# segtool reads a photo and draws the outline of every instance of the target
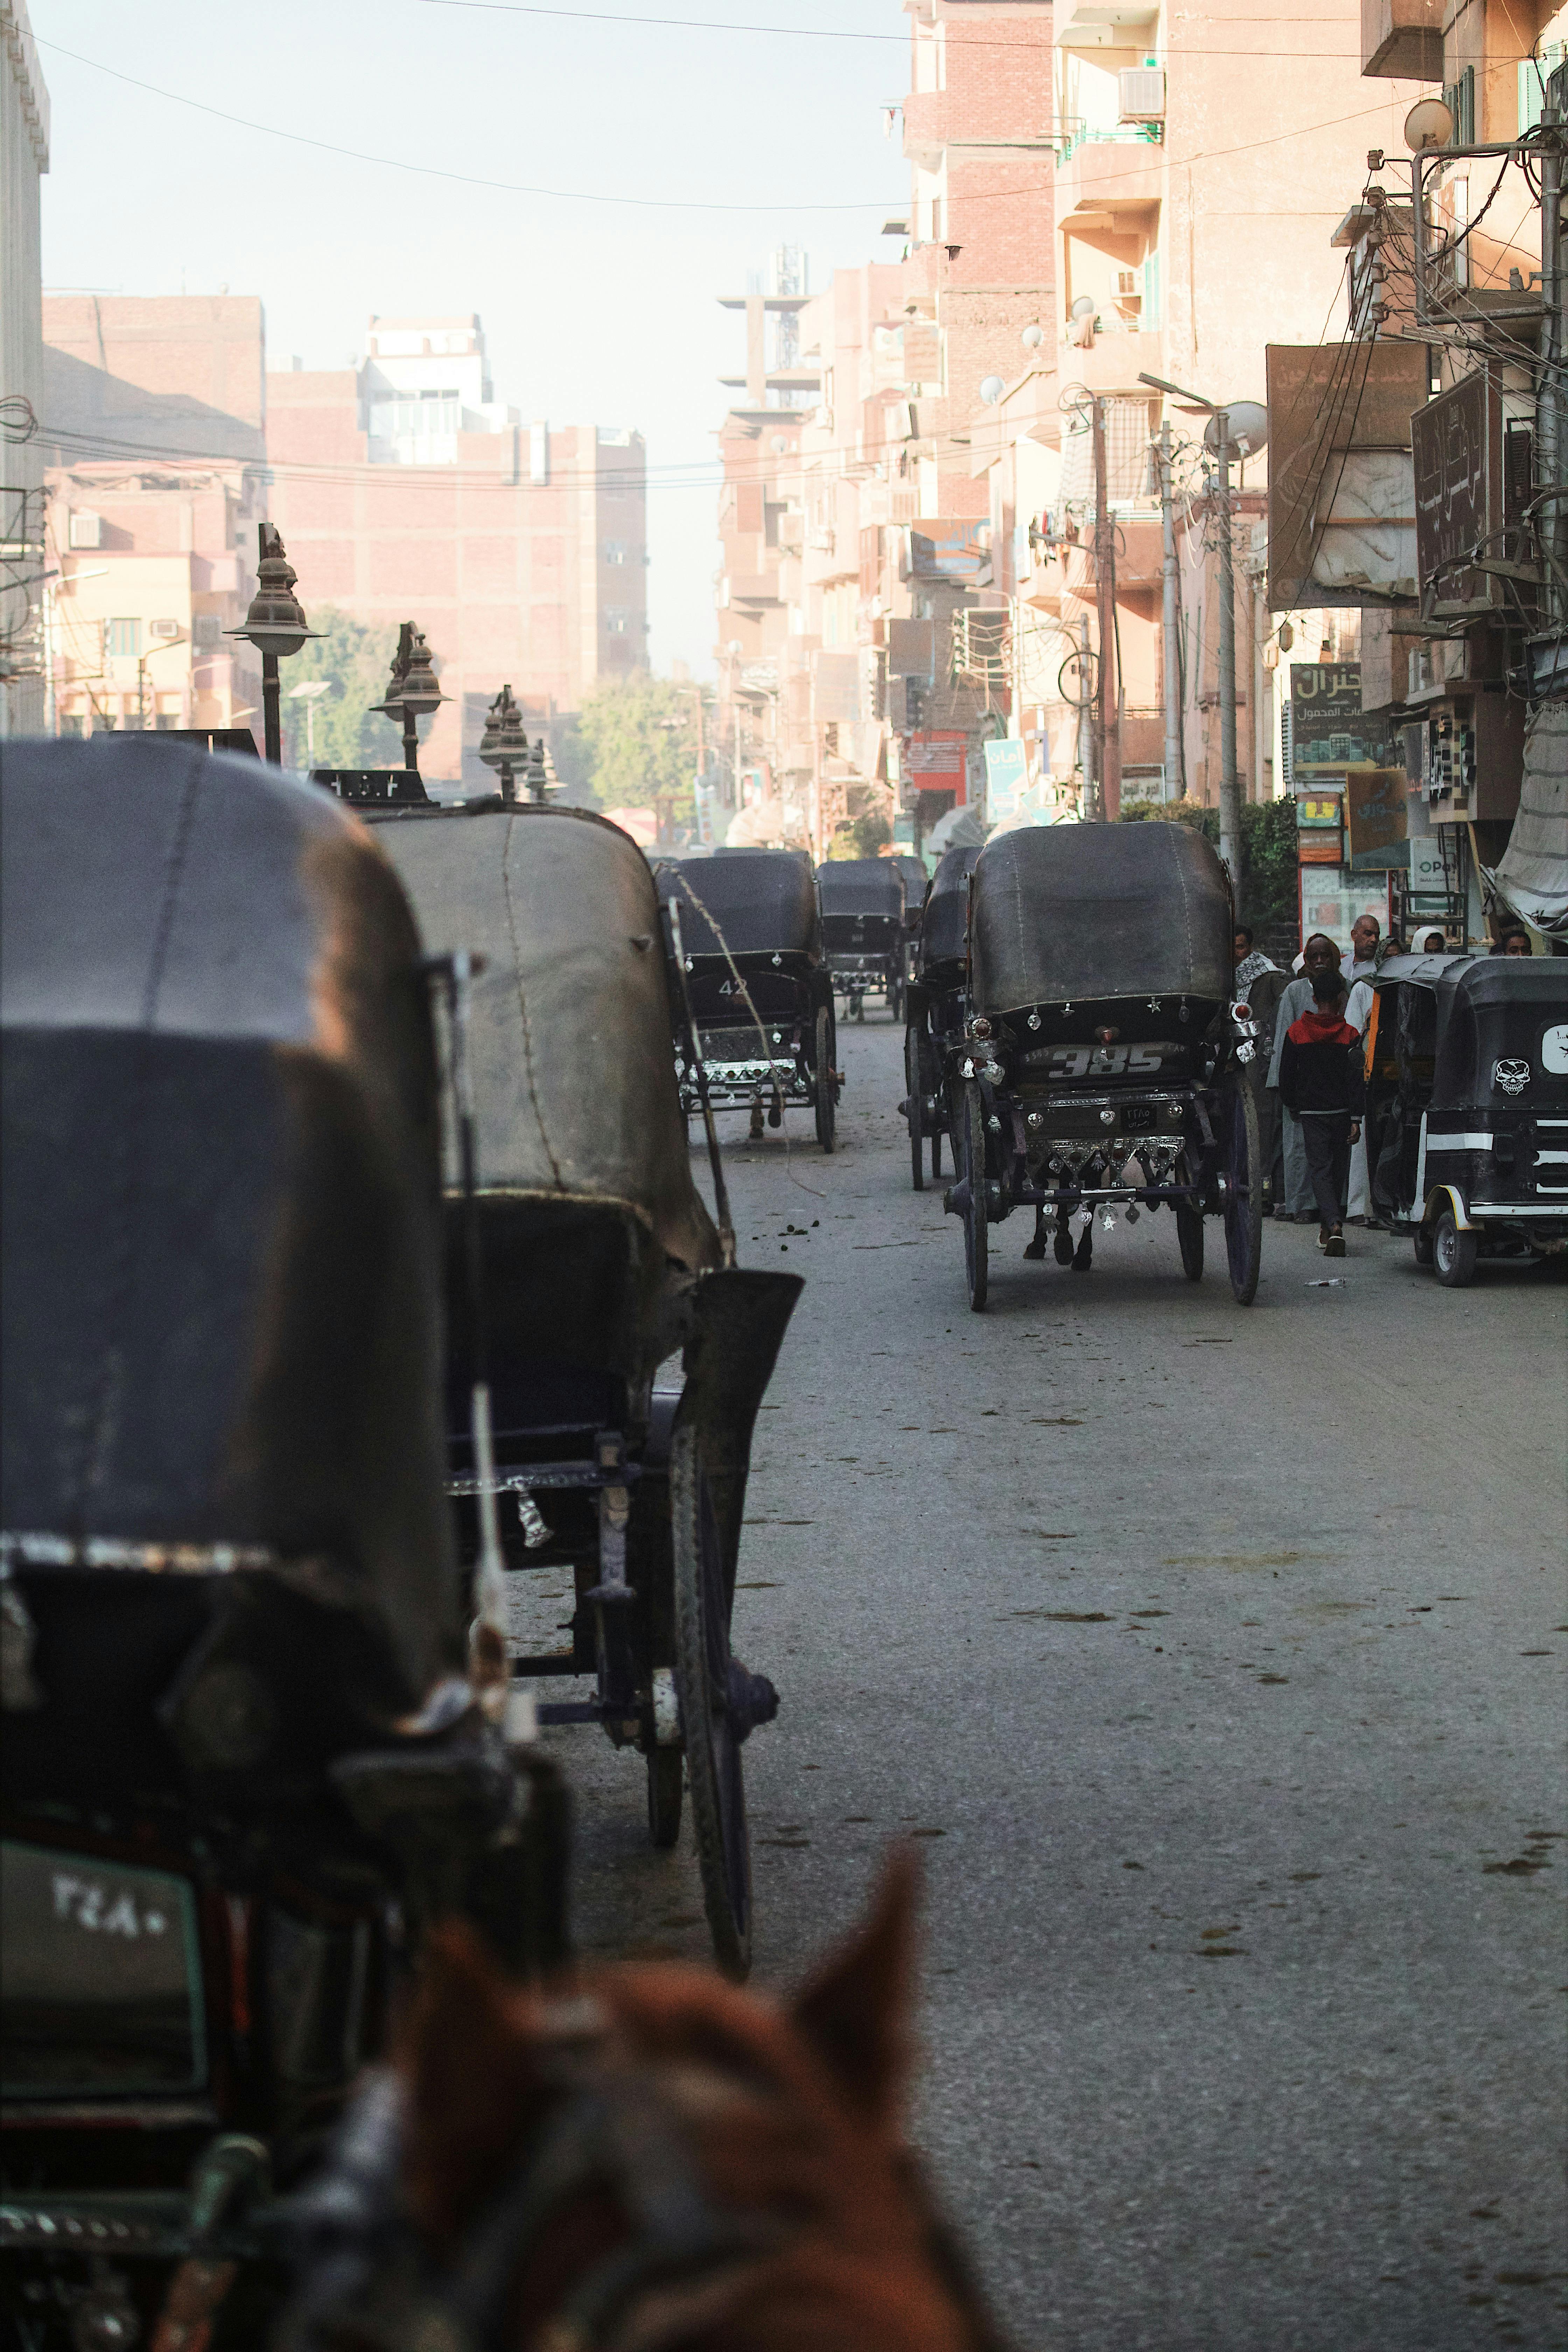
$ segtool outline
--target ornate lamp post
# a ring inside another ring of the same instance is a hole
[[[528,782],[532,784],[532,761],[529,758],[529,742],[523,729],[521,712],[513,698],[510,684],[505,684],[489,709],[478,757],[489,767],[498,772],[502,801],[511,802],[517,798],[514,770],[529,760]]]
[[[297,576],[287,557],[279,530],[267,523],[258,524],[258,586],[242,625],[224,634],[249,641],[262,653],[265,759],[281,766],[281,744],[279,659],[297,654],[307,638],[323,634],[309,630],[301,605],[292,593]]]
[[[442,694],[433,670],[431,655],[423,634],[407,621],[402,625],[386,697],[382,703],[372,708],[401,721],[405,772],[418,782],[417,749],[417,718],[433,712],[447,698]],[[411,797],[424,797],[422,783]]]

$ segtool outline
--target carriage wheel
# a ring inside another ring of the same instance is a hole
[[[1203,1212],[1194,1202],[1178,1202],[1175,1205],[1175,1216],[1183,1268],[1187,1279],[1194,1282],[1201,1280],[1204,1273],[1205,1244]]]
[[[649,1837],[654,1847],[661,1849],[673,1847],[678,1838],[682,1809],[682,1753],[678,1748],[650,1747],[646,1756]]]
[[[920,1029],[912,1022],[906,1027],[905,1062],[912,1189],[918,1192],[924,1189],[924,1157],[921,1037]]]
[[[963,1084],[962,1122],[963,1172],[968,1181],[969,1203],[964,1215],[965,1260],[970,1305],[973,1312],[983,1312],[986,1302],[988,1268],[988,1230],[985,1181],[985,1139],[984,1105],[978,1084],[972,1080]]]
[[[817,1140],[826,1154],[834,1150],[836,1120],[832,1070],[834,1045],[832,1019],[827,1008],[822,1007],[817,1012],[815,1032],[815,1118]]]
[[[1261,1184],[1260,1145],[1256,1100],[1251,1087],[1244,1079],[1234,1086],[1227,1109],[1228,1162],[1224,1219],[1230,1279],[1237,1303],[1250,1306],[1255,1297],[1260,1271],[1261,1222],[1259,1214]]]
[[[939,1179],[942,1172],[942,1131],[940,1125],[931,1136],[931,1172],[933,1180]]]
[[[676,1432],[669,1468],[675,1634],[673,1673],[682,1727],[692,1823],[708,1921],[719,1967],[733,1980],[744,1980],[751,1965],[752,1903],[751,1863],[741,1743],[730,1713],[731,1650],[719,1530],[696,1431],[688,1426]]]

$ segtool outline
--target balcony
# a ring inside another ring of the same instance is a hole
[[[1118,226],[1121,217],[1152,209],[1159,201],[1164,162],[1160,125],[1126,125],[1108,130],[1070,123],[1063,125],[1063,143],[1058,152],[1055,188],[1056,226],[1069,232],[1076,226],[1103,229]]]
[[[1362,0],[1362,73],[1364,78],[1403,79],[1424,82],[1441,81],[1443,71],[1443,0]]]
[[[1094,394],[1122,394],[1130,397],[1159,399],[1137,380],[1142,373],[1164,373],[1163,335],[1160,331],[1112,331],[1098,335],[1091,348],[1064,343],[1057,355],[1061,385],[1081,384]]]

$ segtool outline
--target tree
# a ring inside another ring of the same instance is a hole
[[[1241,871],[1236,893],[1237,917],[1261,933],[1294,931],[1299,924],[1299,856],[1296,805],[1292,794],[1261,803],[1244,803],[1241,811]],[[1203,834],[1217,849],[1219,835],[1218,810],[1188,799],[1169,803],[1137,801],[1123,805],[1121,822],[1152,820],[1184,823]]]
[[[310,611],[311,625],[322,634],[307,641],[300,653],[282,665],[283,757],[285,765],[304,771],[309,763],[306,701],[290,699],[289,688],[320,679],[330,682],[331,691],[314,699],[314,764],[319,767],[349,768],[402,766],[403,757],[400,727],[369,708],[384,698],[399,635],[395,625],[371,625],[337,608],[324,606]]]
[[[662,834],[682,825],[694,829],[696,815],[692,780],[696,765],[695,713],[690,691],[640,674],[626,681],[601,681],[584,699],[577,727],[586,751],[592,791],[599,807],[652,806],[658,809]]]

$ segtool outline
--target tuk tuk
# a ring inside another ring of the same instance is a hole
[[[1226,875],[1212,847],[1189,826],[1152,822],[1030,827],[1000,835],[981,851],[969,879],[969,955],[963,1029],[952,1072],[960,1178],[943,1202],[963,1223],[970,1306],[980,1312],[987,1297],[989,1231],[1021,1205],[1035,1209],[1035,1232],[1025,1255],[1043,1259],[1049,1237],[1058,1263],[1088,1269],[1096,1216],[1104,1231],[1163,1205],[1173,1212],[1185,1276],[1202,1278],[1205,1216],[1222,1217],[1231,1283],[1238,1304],[1250,1304],[1259,1277],[1260,1178],[1256,1106],[1242,1070],[1257,1051],[1258,1029],[1246,1004],[1231,1001],[1232,911]],[[1078,1213],[1085,1223],[1075,1252],[1068,1220]]]
[[[905,974],[906,885],[899,866],[891,857],[824,862],[816,870],[825,959],[836,990],[846,997],[849,1016],[862,1022],[867,993],[881,992],[893,1020],[900,1018]]]
[[[918,943],[925,900],[931,881],[923,860],[912,854],[899,853],[890,861],[903,876],[905,890],[905,931],[904,978],[906,989],[913,975],[918,954]]]
[[[753,1423],[801,1285],[795,1276],[738,1268],[693,1184],[673,1059],[680,982],[647,864],[630,836],[591,812],[487,799],[442,808],[380,805],[365,813],[410,898],[429,950],[476,957],[462,1035],[448,1026],[448,1051],[465,1056],[472,1110],[472,1168],[447,1162],[448,1475],[461,1559],[478,1569],[490,1508],[497,1512],[503,1573],[571,1570],[574,1603],[563,1644],[512,1657],[511,1676],[539,1691],[554,1678],[592,1677],[589,1694],[538,1704],[542,1724],[598,1724],[614,1745],[642,1756],[651,1840],[669,1847],[679,1835],[685,1778],[710,1927],[721,1966],[738,1978],[750,1966],[752,1900],[742,1745],[777,1708],[774,1686],[731,1654],[731,1625]],[[486,1460],[471,1433],[464,1402],[478,1380],[492,1401]]]
[[[1479,1259],[1555,1255],[1568,1246],[1568,962],[1557,959],[1406,954],[1388,959],[1373,980],[1373,1004],[1365,1033],[1368,1151],[1374,1202],[1396,1230],[1410,1233],[1417,1263],[1433,1270],[1444,1286],[1464,1287],[1473,1280]]]
[[[309,2161],[363,2063],[382,2047],[392,1987],[427,1922],[456,1911],[479,1918],[512,1967],[554,1965],[564,1948],[556,1853],[503,1730],[478,1706],[443,1482],[437,1066],[418,935],[397,880],[363,830],[310,786],[258,762],[139,734],[4,746],[4,1237],[0,1594],[4,1663],[0,2139],[11,2331],[20,2343],[129,2346],[153,2330],[172,2264],[254,2256],[256,2215]]]
[[[713,1109],[745,1108],[751,1112],[751,1135],[761,1138],[764,1108],[769,1126],[781,1127],[787,1106],[812,1108],[817,1141],[826,1153],[833,1150],[838,1091],[833,985],[824,962],[821,922],[810,860],[803,852],[742,850],[705,859],[663,860],[654,870],[658,897],[677,931],[675,946],[692,1013],[693,1035],[676,1049],[680,1108],[689,1118],[700,1109],[703,1092]]]
[[[917,941],[914,971],[906,998],[905,1099],[902,1109],[909,1128],[912,1189],[923,1190],[925,1142],[930,1139],[931,1178],[942,1174],[942,1139],[950,1128],[948,1064],[963,1037],[969,877],[980,854],[980,845],[966,845],[946,851],[938,866],[924,903]]]

